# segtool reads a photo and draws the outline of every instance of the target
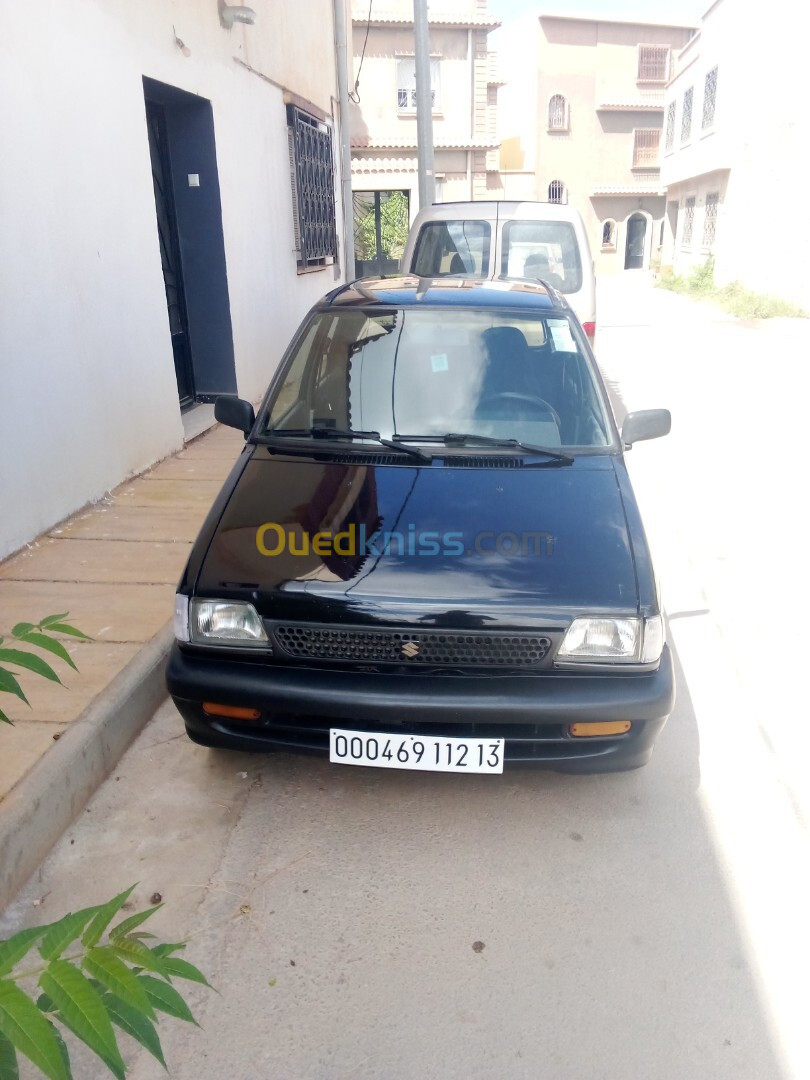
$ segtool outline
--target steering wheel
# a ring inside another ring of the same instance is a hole
[[[487,404],[495,404],[501,401],[518,402],[527,403],[537,410],[551,416],[557,427],[561,428],[561,421],[557,412],[549,402],[533,395],[517,392],[502,392],[489,395],[479,402],[478,409],[486,409]]]

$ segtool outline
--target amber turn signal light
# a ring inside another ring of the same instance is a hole
[[[207,715],[224,717],[233,719],[250,720],[259,720],[261,715],[260,710],[252,708],[248,708],[225,705],[208,702],[204,702],[202,708]]]
[[[588,722],[571,724],[569,728],[570,735],[576,737],[585,737],[619,735],[628,732],[632,726],[630,721],[622,721],[620,722]]]

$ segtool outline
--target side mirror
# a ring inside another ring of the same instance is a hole
[[[218,422],[241,431],[247,436],[255,423],[255,413],[251,403],[238,397],[227,395],[222,395],[216,398],[215,407],[215,418]]]
[[[671,429],[671,414],[669,410],[663,409],[653,409],[631,412],[626,415],[621,432],[622,441],[627,449],[638,441],[653,439],[668,435]]]

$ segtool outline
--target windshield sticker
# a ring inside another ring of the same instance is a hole
[[[556,351],[576,352],[577,348],[567,322],[554,322],[549,324],[549,327],[554,345]]]
[[[448,358],[446,354],[437,354],[431,356],[431,363],[433,372],[448,371]]]

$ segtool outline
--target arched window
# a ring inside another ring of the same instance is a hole
[[[548,189],[548,201],[551,203],[562,203],[566,202],[566,192],[564,183],[560,180],[551,180]]]
[[[563,95],[555,94],[549,99],[548,114],[548,129],[551,131],[567,131],[569,128],[569,108],[567,99]]]
[[[602,248],[615,247],[616,243],[616,224],[612,219],[608,219],[603,223],[602,230]]]

